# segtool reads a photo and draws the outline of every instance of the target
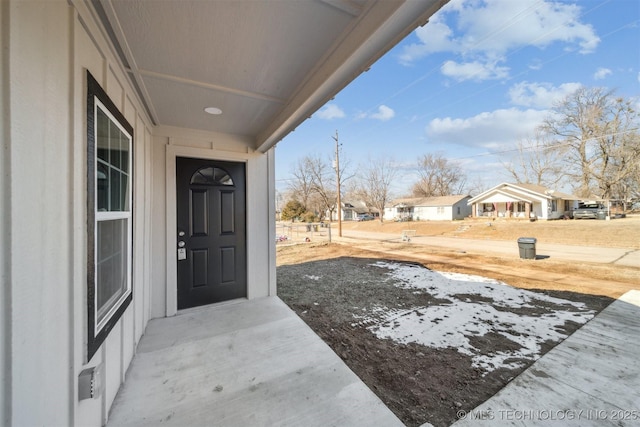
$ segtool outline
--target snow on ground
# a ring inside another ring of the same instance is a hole
[[[499,368],[517,368],[523,365],[522,359],[535,360],[540,357],[540,344],[548,340],[556,342],[563,340],[566,336],[563,325],[568,321],[584,324],[596,314],[583,304],[512,287],[496,280],[477,276],[432,271],[421,266],[389,262],[377,262],[371,266],[389,269],[389,277],[396,286],[417,292],[425,292],[441,301],[431,306],[402,308],[375,307],[366,314],[354,314],[358,324],[365,326],[380,338],[388,338],[401,343],[416,343],[435,348],[453,347],[462,353],[472,357],[473,365],[489,372]],[[502,350],[490,351],[478,349],[472,343],[481,342],[484,335],[490,340],[496,333],[511,341],[513,345],[503,346]]]

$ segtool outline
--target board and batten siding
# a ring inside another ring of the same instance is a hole
[[[2,56],[2,127],[3,131],[2,170],[2,276],[4,285],[2,292],[2,377],[0,425],[102,425],[106,421],[109,408],[119,388],[150,315],[149,247],[151,230],[148,223],[150,190],[151,125],[129,85],[121,68],[84,3],[63,1],[35,2],[4,0],[0,6]],[[87,286],[86,137],[86,69],[90,71],[134,128],[133,236],[133,301],[91,361],[86,360],[87,328],[86,290]],[[102,363],[104,391],[98,399],[78,400],[78,375],[84,368]]]
[[[246,162],[247,168],[247,223],[248,299],[276,295],[275,258],[275,231],[271,225],[275,217],[274,149],[263,155],[249,148],[254,143],[237,136],[154,126],[128,82],[123,68],[86,2],[80,0],[39,2],[8,0],[0,2],[0,40],[3,50],[0,80],[2,137],[0,188],[0,273],[4,284],[0,296],[0,362],[2,366],[0,397],[0,425],[62,425],[103,426],[149,319],[176,314],[175,257],[175,244],[175,156],[186,156]],[[91,360],[87,360],[87,189],[86,70],[92,74],[133,128],[133,233],[132,278],[133,300]],[[101,364],[103,391],[97,399],[78,400],[78,376],[83,369]]]

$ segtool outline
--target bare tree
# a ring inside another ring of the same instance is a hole
[[[480,176],[476,176],[473,180],[467,182],[463,190],[459,193],[474,196],[478,195],[484,192],[490,188],[490,187]]]
[[[517,142],[517,153],[508,161],[502,163],[509,176],[513,178],[517,183],[524,183],[535,184],[547,187],[554,188],[563,178],[564,174],[560,159],[555,150],[550,148],[550,143],[546,141],[543,133],[537,130],[533,138],[522,140]]]
[[[461,193],[466,183],[466,177],[460,165],[447,159],[441,154],[426,154],[418,159],[418,169],[419,179],[413,186],[412,191],[413,197],[425,197],[444,196]]]
[[[393,164],[393,160],[387,157],[381,157],[377,159],[369,159],[365,165],[360,168],[359,179],[359,183],[356,193],[367,205],[376,208],[380,214],[380,221],[383,222],[384,209],[386,205],[391,199],[391,185],[395,178],[397,171]]]
[[[299,200],[305,209],[308,209],[308,205],[309,199],[313,190],[313,183],[312,174],[307,165],[307,158],[303,158],[298,160],[292,173],[293,179],[289,187],[290,192],[295,199]]]
[[[640,199],[640,161],[635,161],[630,167],[631,171],[627,176],[615,185],[614,192],[624,203],[625,210],[627,202],[636,199]],[[636,141],[629,145],[636,148],[636,150],[640,149],[640,134],[636,133],[635,135]]]
[[[639,116],[633,107],[633,102],[620,97],[615,97],[613,91],[602,88],[584,88],[579,89],[554,106],[552,113],[541,126],[541,130],[556,138],[556,142],[551,146],[563,160],[568,174],[576,180],[575,190],[580,196],[587,197],[595,193],[604,198],[613,197],[623,182],[633,175],[640,158],[640,139],[638,135]]]
[[[307,169],[311,177],[312,186],[312,190],[317,201],[317,208],[321,219],[325,217],[325,212],[329,211],[331,216],[335,206],[335,201],[337,196],[336,181],[336,177],[328,161],[323,160],[320,156],[307,156],[304,160]]]

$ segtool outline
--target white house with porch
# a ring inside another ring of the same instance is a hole
[[[2,63],[0,70],[0,129],[2,136],[0,155],[0,367],[0,426],[104,426],[149,321],[227,300],[253,300],[276,295],[274,146],[442,6],[444,1],[311,0],[289,1],[233,1],[3,0],[0,4]]]
[[[568,218],[570,211],[577,208],[579,197],[534,184],[520,184],[502,183],[468,200],[468,204],[472,207],[472,217],[514,218],[525,219],[541,219],[545,220],[552,219]]]

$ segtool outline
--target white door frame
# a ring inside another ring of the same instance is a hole
[[[166,146],[166,164],[165,168],[166,192],[165,206],[166,218],[166,308],[165,315],[169,317],[177,314],[177,238],[176,234],[177,226],[177,214],[176,210],[177,206],[176,195],[176,157],[186,157],[210,160],[230,161],[248,163],[247,157],[241,153],[237,153],[224,151],[189,147],[170,144]],[[248,175],[247,170],[248,165],[245,166],[245,175]]]

